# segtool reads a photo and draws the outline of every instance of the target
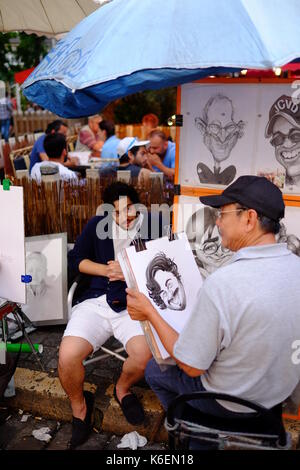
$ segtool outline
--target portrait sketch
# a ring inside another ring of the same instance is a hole
[[[291,189],[296,186],[300,187],[300,103],[298,103],[290,96],[283,94],[276,99],[269,111],[269,119],[265,131],[265,136],[273,148],[274,154],[277,161],[283,168],[286,174],[285,179],[285,185]]]
[[[189,244],[185,235],[182,239],[173,240],[169,242],[167,237],[147,242],[145,250],[137,252],[134,247],[130,247],[126,248],[126,257],[133,273],[137,288],[148,297],[151,302],[163,319],[173,327],[177,332],[181,331],[190,315],[196,302],[198,290],[202,287],[202,279],[196,264]],[[153,334],[156,344],[160,352],[162,359],[167,359],[169,355],[163,346],[155,330],[151,325],[151,330]],[[126,270],[122,268],[127,282]],[[118,258],[121,262],[120,255]]]
[[[31,276],[32,280],[26,285],[27,297],[27,303],[21,307],[24,312],[32,322],[38,325],[55,324],[66,323],[67,319],[67,244],[66,233],[61,234],[47,235],[26,238],[26,274]]]
[[[157,306],[162,309],[179,310],[184,310],[186,307],[186,296],[180,273],[179,273],[177,264],[170,258],[168,258],[164,252],[160,252],[154,257],[148,265],[146,271],[146,284],[150,298],[154,301]]]
[[[226,265],[230,260],[233,254],[230,250],[222,247],[221,239],[216,222],[216,210],[201,203],[198,197],[184,196],[179,196],[176,210],[177,218],[174,225],[177,233],[181,232],[185,232],[193,253],[197,265],[203,279],[220,267]]]
[[[256,140],[257,134],[258,94],[259,88],[257,84],[249,84],[215,83],[212,79],[211,83],[197,82],[181,85],[181,104],[180,111],[183,117],[183,125],[180,130],[179,151],[179,184],[183,186],[202,187],[224,187],[230,184],[238,177],[244,174],[253,174],[254,168],[254,160],[257,144]]]
[[[237,142],[244,134],[245,122],[242,120],[236,122],[234,116],[234,108],[232,100],[223,94],[219,93],[210,97],[203,110],[202,117],[195,117],[195,125],[200,131],[203,137],[203,142],[210,152],[213,159],[213,168],[211,169],[204,163],[200,161],[197,166],[197,173],[201,183],[228,185],[234,180],[237,171],[235,165],[230,165],[222,170],[221,163],[229,159],[232,150],[235,146]]]

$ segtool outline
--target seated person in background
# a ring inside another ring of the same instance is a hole
[[[76,446],[86,441],[91,429],[92,397],[83,391],[84,369],[82,361],[99,348],[113,335],[123,344],[129,356],[124,363],[121,374],[114,388],[114,395],[128,422],[136,426],[144,421],[144,410],[138,399],[130,390],[131,386],[143,378],[145,368],[151,354],[139,322],[131,320],[126,309],[126,284],[116,255],[124,248],[132,244],[136,238],[148,239],[155,235],[149,213],[137,213],[136,206],[139,201],[137,192],[133,187],[121,182],[115,182],[106,188],[103,195],[104,209],[108,215],[96,216],[89,221],[76,241],[74,248],[69,254],[69,268],[76,276],[79,272],[88,275],[88,287],[78,300],[78,304],[73,307],[72,314],[64,334],[60,348],[58,372],[61,383],[70,400],[73,414],[71,446]]]
[[[300,337],[300,291],[299,287],[300,269],[300,258],[288,250],[286,243],[276,243],[275,235],[280,227],[279,220],[283,218],[285,209],[281,191],[272,183],[264,177],[246,175],[240,177],[219,195],[200,197],[202,203],[219,209],[216,223],[221,234],[223,247],[236,252],[229,264],[218,269],[205,280],[198,294],[198,300],[184,328],[179,334],[167,324],[144,295],[133,289],[128,289],[127,308],[132,320],[149,320],[158,334],[163,344],[177,365],[167,367],[163,372],[153,359],[148,363],[145,375],[147,381],[158,397],[165,409],[178,394],[204,390],[228,394],[256,402],[269,409],[281,403],[291,395],[300,380],[300,368],[292,358],[296,342]],[[219,417],[233,417],[248,410],[240,405],[212,400],[197,400],[189,403],[195,408]]]
[[[99,124],[102,119],[102,115],[93,115],[88,118],[88,124],[83,127],[79,132],[75,148],[75,151],[81,151],[79,152],[88,151],[93,151],[94,155],[100,157],[101,150],[104,142],[105,141],[101,139],[99,131]]]
[[[152,170],[153,171],[158,171],[163,172],[166,177],[171,180],[175,177],[175,143],[169,141],[163,131],[158,130],[154,130],[149,133],[150,144],[150,148],[149,146],[150,153],[148,157],[148,163]]]
[[[102,120],[99,124],[99,129],[100,129],[99,133],[101,138],[104,142],[101,153],[101,158],[108,159],[116,159],[116,163],[118,158],[117,147],[120,141],[115,134],[115,126],[113,121],[107,120]]]
[[[32,169],[35,164],[42,161],[48,160],[48,157],[44,147],[44,142],[46,135],[57,133],[63,134],[66,138],[68,130],[68,124],[60,120],[56,120],[48,124],[47,128],[44,135],[40,136],[35,142],[31,152],[30,159],[30,164],[29,173],[31,174]]]
[[[100,169],[100,176],[112,175],[112,174],[116,175],[118,171],[131,171],[131,178],[138,178],[139,182],[143,180],[148,181],[150,177],[150,171],[144,167],[147,165],[147,157],[148,153],[145,146],[150,142],[148,141],[140,141],[136,138],[130,137],[126,137],[120,141],[118,145],[117,150],[119,158],[119,166],[111,168]]]
[[[67,148],[66,140],[65,136],[59,133],[46,135],[44,142],[44,146],[48,159],[34,165],[31,172],[31,178],[36,180],[37,182],[41,182],[41,168],[51,166],[58,167],[59,172],[61,180],[74,181],[78,180],[76,173],[70,170],[63,165],[67,152],[66,148]]]
[[[154,114],[153,113],[149,113],[149,114],[144,115],[142,119],[142,124],[143,134],[147,139],[149,136],[150,132],[154,129],[159,125],[159,121],[158,117]]]

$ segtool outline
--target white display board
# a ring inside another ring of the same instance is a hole
[[[242,174],[266,175],[287,194],[300,194],[300,104],[295,103],[294,92],[291,83],[281,84],[222,83],[216,84],[194,83],[181,86],[181,113],[183,117],[183,126],[180,131],[179,183],[183,186],[224,188]]]
[[[25,274],[25,257],[24,224],[23,191],[23,187],[12,187],[8,190],[4,190],[1,184],[0,189],[1,226],[0,235],[0,297],[18,303],[26,303],[26,286],[21,280],[21,276]]]
[[[26,238],[26,274],[32,275],[32,282],[27,285],[27,303],[21,308],[31,321],[39,325],[67,323],[67,233],[57,234],[45,235]]]

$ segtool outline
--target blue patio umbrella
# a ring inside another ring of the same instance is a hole
[[[61,116],[70,118],[90,115],[98,112],[112,100],[143,90],[162,88],[192,81],[209,75],[235,71],[244,68],[266,69],[285,64],[300,56],[300,0],[210,0],[113,0],[80,22],[43,60],[23,85],[24,94],[30,100]]]

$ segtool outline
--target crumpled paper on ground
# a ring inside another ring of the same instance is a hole
[[[37,439],[41,441],[49,442],[51,440],[52,436],[49,434],[51,430],[50,429],[49,427],[42,427],[41,429],[35,430],[32,431],[32,435]]]
[[[142,447],[146,445],[147,441],[146,437],[139,435],[139,433],[135,431],[128,433],[123,436],[120,443],[116,446],[119,448],[129,448],[133,450],[137,450],[137,447]]]

